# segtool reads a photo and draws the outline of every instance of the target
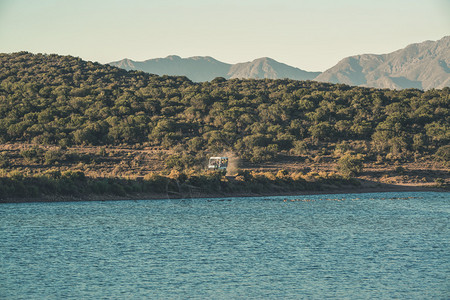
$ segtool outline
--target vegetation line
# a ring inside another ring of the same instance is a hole
[[[336,188],[344,186],[359,186],[359,182],[350,178],[345,178],[337,174],[297,173],[289,173],[281,170],[276,173],[266,172],[261,173],[245,171],[241,171],[234,177],[228,177],[222,172],[211,171],[200,174],[185,174],[174,170],[167,176],[152,174],[139,179],[99,178],[90,178],[85,176],[83,172],[75,172],[69,171],[62,173],[58,171],[52,171],[42,175],[25,177],[17,172],[13,172],[4,177],[0,177],[0,199],[19,197],[26,198],[35,198],[52,195],[67,196],[109,195],[120,196],[133,195],[143,193],[164,194],[171,198],[183,198],[190,197],[194,194],[208,194],[257,193],[307,191],[320,191],[332,187]]]

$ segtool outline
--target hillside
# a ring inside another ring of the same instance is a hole
[[[232,78],[277,79],[281,79],[286,78],[298,80],[311,80],[321,73],[319,72],[308,72],[276,61],[270,58],[262,58],[249,62],[234,64],[229,64],[218,61],[211,57],[197,57],[183,58],[173,55],[165,58],[150,59],[145,61],[140,62],[127,59],[109,63],[110,65],[119,67],[128,70],[138,70],[153,74],[164,75],[185,76],[196,82],[210,81],[217,77],[222,77],[228,79]]]
[[[156,145],[168,149],[181,146],[184,150],[233,151],[254,160],[270,157],[281,151],[298,151],[316,147],[321,143],[327,144],[356,140],[366,141],[368,147],[365,154],[384,155],[391,152],[396,157],[410,157],[415,152],[432,152],[449,142],[449,88],[425,92],[418,90],[392,91],[315,82],[311,81],[234,79],[228,80],[218,78],[210,82],[195,83],[184,77],[158,76],[136,71],[128,71],[107,65],[89,62],[69,56],[45,55],[22,52],[13,54],[0,54],[0,89],[0,139],[3,143],[16,141],[74,145],[141,144]]]
[[[85,61],[71,56],[45,55],[22,52],[0,55],[0,176],[4,182],[6,195],[20,195],[25,185],[44,191],[58,191],[71,194],[73,180],[85,187],[84,175],[94,178],[123,178],[121,182],[96,180],[89,188],[95,191],[119,191],[133,187],[146,189],[139,180],[129,183],[127,178],[150,176],[157,186],[159,173],[178,178],[188,174],[192,180],[202,180],[191,172],[204,172],[208,156],[227,155],[234,164],[229,172],[239,172],[240,181],[226,186],[242,186],[242,191],[262,190],[288,191],[290,182],[296,182],[296,188],[324,188],[319,182],[339,188],[340,183],[349,183],[347,176],[359,174],[360,179],[382,183],[405,182],[409,184],[445,184],[449,182],[450,138],[450,89],[424,91],[416,90],[391,91],[309,81],[236,79],[217,78],[211,82],[195,83],[184,77],[158,76]],[[211,191],[220,191],[221,178],[209,175],[202,184],[215,187]],[[346,175],[345,179],[336,175],[336,171]],[[50,176],[56,183],[46,182]]]
[[[367,86],[379,88],[401,89],[410,88],[426,89],[450,87],[450,35],[437,41],[428,41],[416,44],[412,44],[404,48],[388,54],[377,55],[373,54],[367,54],[348,57],[342,60],[335,66],[327,70],[314,79],[323,82],[342,83],[352,85]]]

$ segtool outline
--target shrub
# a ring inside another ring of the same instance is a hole
[[[3,168],[9,166],[9,162],[6,156],[2,154],[0,154],[0,168]]]
[[[41,149],[37,147],[33,147],[33,148],[20,151],[20,154],[26,161],[31,162],[39,162],[43,159],[42,158],[44,151]]]
[[[347,177],[354,176],[361,172],[363,168],[363,164],[362,159],[357,156],[349,155],[351,154],[346,154],[339,159],[337,168],[338,172]]]
[[[441,187],[444,186],[445,182],[446,181],[442,178],[436,178],[434,181],[437,187]]]
[[[405,168],[401,166],[397,166],[396,168],[395,166],[394,172],[398,174],[404,174],[406,170],[405,169]]]
[[[80,171],[70,171],[70,170],[62,173],[62,178],[79,181],[83,181],[85,180],[85,176],[84,172]]]
[[[266,161],[273,159],[277,156],[278,150],[278,146],[274,144],[271,144],[266,147],[262,147],[256,146],[252,149],[252,152],[249,158],[250,161],[254,163],[258,163]]]
[[[44,155],[45,164],[52,164],[62,159],[63,155],[62,151],[58,150],[48,150]]]
[[[450,145],[446,145],[441,147],[436,151],[435,156],[434,154],[436,160],[441,160],[447,162],[449,162],[450,160]]]

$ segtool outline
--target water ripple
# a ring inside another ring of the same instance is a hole
[[[0,299],[92,299],[103,298],[138,299],[147,298],[181,299],[190,298],[239,299],[284,298],[288,299],[309,298],[389,298],[442,299],[449,298],[450,266],[449,241],[450,200],[447,193],[382,193],[376,194],[235,198],[224,201],[217,199],[188,199],[189,203],[172,200],[58,203],[0,204]]]

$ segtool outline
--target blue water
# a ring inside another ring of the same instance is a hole
[[[364,299],[368,298],[431,299],[450,299],[450,195],[446,193],[378,193],[372,194],[320,195],[311,196],[210,199],[54,203],[0,204],[0,299],[139,299],[148,298],[181,299],[191,298],[200,299],[262,299],[337,298]]]

